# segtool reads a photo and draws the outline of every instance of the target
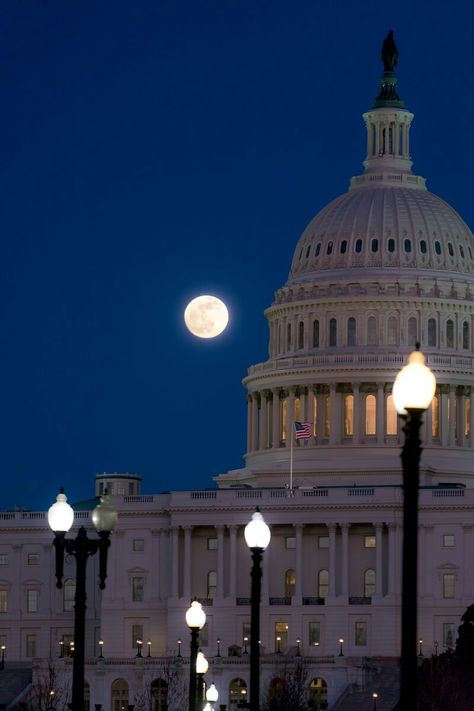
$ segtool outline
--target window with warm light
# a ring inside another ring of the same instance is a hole
[[[376,435],[376,396],[371,394],[366,396],[365,403],[365,435]]]
[[[464,407],[464,435],[465,437],[469,437],[470,431],[470,418],[471,406],[470,399],[466,398],[465,400]]]
[[[364,538],[364,548],[375,548],[376,546],[376,536],[374,535],[365,535]]]
[[[433,438],[439,438],[439,397],[435,394],[432,400],[431,407],[431,432]]]
[[[330,398],[329,394],[324,396],[324,405],[325,409],[324,414],[325,415],[324,420],[324,435],[327,439],[330,435]]]
[[[295,595],[295,591],[296,579],[295,571],[292,569],[290,569],[285,572],[285,597],[289,598]]]
[[[313,434],[315,438],[317,435],[317,411],[318,413],[317,406],[317,398],[316,393],[314,393],[313,404]]]
[[[318,573],[318,597],[323,598],[328,597],[329,587],[329,579],[328,570],[324,569],[320,569]]]
[[[367,569],[364,573],[364,597],[368,598],[372,597],[375,593],[375,570],[371,569]]]
[[[281,407],[280,411],[281,415],[280,428],[280,439],[282,442],[286,441],[287,433],[287,400],[282,398],[281,403]]]
[[[294,401],[294,421],[298,421],[298,422],[303,420],[302,413],[301,401],[300,397],[296,397]]]
[[[274,629],[274,648],[276,652],[279,649],[281,653],[285,653],[288,649],[288,634],[289,626],[287,622],[275,622]]]
[[[354,418],[354,398],[352,394],[344,395],[344,436],[353,436]]]
[[[318,646],[320,643],[320,621],[310,621],[308,624],[308,646]]]
[[[398,415],[396,411],[393,399],[393,395],[389,394],[386,400],[386,434],[392,436],[397,435],[398,429]]]

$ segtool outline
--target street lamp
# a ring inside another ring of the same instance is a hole
[[[271,537],[270,530],[257,507],[250,522],[245,526],[244,534],[246,543],[251,552],[252,559],[251,584],[251,621],[250,644],[250,711],[259,711],[260,705],[260,649],[259,645],[260,631],[260,615],[261,581],[262,574],[261,565],[263,552],[269,544]]]
[[[248,640],[248,636],[244,636],[243,640],[244,644],[244,649],[243,654],[246,655],[248,654],[248,648],[247,650]]]
[[[221,642],[220,638],[217,638],[216,642],[217,644],[217,652],[216,656],[219,657],[221,656],[220,651],[220,646]]]
[[[85,528],[81,525],[75,539],[66,539],[66,534],[72,526],[74,519],[73,509],[68,502],[62,488],[54,504],[48,510],[48,523],[55,534],[54,543],[56,554],[56,587],[61,590],[63,576],[65,552],[74,556],[76,560],[76,582],[75,601],[73,674],[71,711],[84,711],[84,679],[86,592],[86,567],[88,558],[99,552],[99,589],[104,590],[107,573],[107,554],[110,543],[110,534],[116,524],[117,513],[106,495],[100,498],[100,503],[92,512],[92,521],[99,535],[98,539],[89,539]]]
[[[279,654],[281,654],[281,645],[280,647],[281,640],[281,636],[277,636],[276,639],[277,647],[276,652]]]
[[[297,647],[296,656],[300,656],[300,646],[301,642],[300,638],[297,638],[296,643],[297,643]]]
[[[416,646],[417,614],[417,559],[419,468],[421,450],[419,432],[422,422],[422,414],[429,406],[435,393],[436,381],[432,372],[425,364],[425,359],[417,343],[415,351],[410,354],[407,365],[398,373],[393,386],[393,400],[396,410],[404,420],[405,441],[402,449],[403,487],[404,496],[403,509],[402,585],[401,642],[400,695],[400,711],[406,711],[417,707],[417,661]]]
[[[148,650],[147,657],[150,658],[151,656],[151,640],[148,640],[147,642],[147,646]]]
[[[137,658],[141,658],[142,656],[142,647],[143,643],[142,639],[137,639],[136,642],[137,652],[136,656]]]
[[[199,631],[204,627],[206,620],[206,615],[201,604],[195,598],[186,612],[186,623],[190,631],[191,636],[190,647],[190,670],[189,693],[189,711],[197,711],[196,685],[197,681],[196,676],[196,662],[198,651]]]
[[[0,666],[0,670],[4,670],[5,666],[5,654],[6,646],[7,645],[3,644],[1,646],[1,653]]]
[[[210,706],[211,710],[212,711],[214,711],[214,706],[217,701],[219,696],[217,688],[216,689],[215,685],[213,681],[206,691],[206,700]]]
[[[438,648],[439,644],[438,641],[434,641],[434,655],[437,656],[438,654]]]
[[[377,711],[377,704],[378,694],[377,692],[373,692],[372,694],[373,702],[373,711]]]
[[[181,658],[181,648],[182,640],[180,639],[177,640],[178,650],[177,657]]]
[[[423,641],[420,637],[419,642],[419,652],[418,656],[421,657],[423,657]]]
[[[101,639],[100,638],[98,642],[99,648],[99,659],[104,659],[103,650],[104,641]]]
[[[197,707],[198,711],[202,708],[202,706],[204,699],[204,681],[203,676],[207,673],[209,665],[207,660],[204,654],[200,650],[197,655],[196,662],[197,691]]]
[[[343,646],[344,640],[341,636],[338,641],[339,641],[339,655],[337,656],[344,656],[343,650]]]

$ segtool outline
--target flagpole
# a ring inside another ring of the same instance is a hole
[[[293,488],[293,449],[294,429],[294,425],[293,423],[291,430],[291,434],[290,455],[290,495],[292,494]]]

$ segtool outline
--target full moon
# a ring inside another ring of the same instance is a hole
[[[184,313],[184,321],[189,331],[194,335],[201,338],[212,338],[217,336],[225,330],[229,319],[228,309],[222,300],[212,295],[201,295],[192,300],[187,306]]]

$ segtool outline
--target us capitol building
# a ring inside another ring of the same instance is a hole
[[[304,658],[311,709],[339,708],[341,696],[371,684],[373,670],[395,669],[400,650],[402,503],[400,451],[403,437],[391,394],[395,377],[418,340],[437,381],[436,396],[424,416],[419,511],[418,631],[421,655],[430,656],[454,646],[460,618],[474,597],[474,519],[473,234],[452,207],[426,189],[425,179],[412,173],[410,131],[413,115],[399,98],[393,66],[383,72],[379,96],[363,116],[368,136],[364,173],[351,179],[348,191],[325,206],[306,227],[296,245],[288,278],[265,313],[269,327],[269,359],[250,367],[244,381],[248,401],[247,446],[243,468],[215,476],[215,489],[143,495],[138,474],[97,474],[95,495],[108,490],[119,515],[109,554],[107,588],[101,593],[97,587],[98,562],[92,557],[88,565],[88,604],[86,626],[86,707],[118,711],[149,697],[153,711],[183,709],[189,668],[189,635],[184,615],[194,595],[202,602],[208,619],[199,643],[209,662],[208,682],[213,681],[229,711],[246,698],[249,683],[250,557],[242,532],[257,505],[271,528],[272,540],[264,554],[261,617],[261,688],[290,669],[296,655]],[[44,512],[0,512],[0,644],[5,645],[5,670],[33,665],[35,675],[52,659],[62,682],[71,672],[75,562],[66,557],[63,590],[55,589],[53,538]],[[293,442],[292,485],[290,489],[290,444],[294,421],[311,422],[311,437]],[[77,506],[75,526],[90,525],[89,510],[95,502]]]

